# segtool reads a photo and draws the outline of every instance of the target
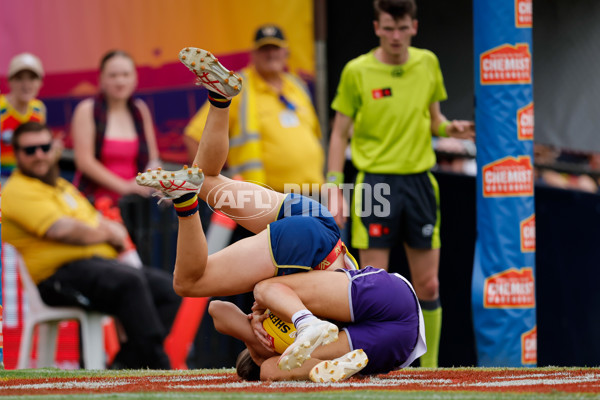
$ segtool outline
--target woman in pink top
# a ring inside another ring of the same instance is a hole
[[[85,99],[77,105],[72,120],[71,131],[74,147],[75,163],[81,179],[77,183],[79,187],[86,195],[95,199],[105,196],[112,198],[115,204],[121,196],[132,194],[147,196],[149,191],[135,183],[135,177],[138,171],[159,165],[159,156],[152,117],[148,107],[144,101],[132,97],[137,85],[137,76],[134,61],[127,53],[119,50],[108,52],[102,59],[100,65],[100,92],[96,97]]]

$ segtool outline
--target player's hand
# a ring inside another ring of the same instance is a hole
[[[253,311],[253,313],[249,315],[250,320],[253,331],[260,344],[268,350],[273,351],[270,340],[267,338],[269,337],[263,325],[263,321],[269,316],[263,312],[261,313]]]
[[[473,121],[461,120],[452,120],[446,128],[446,133],[450,136],[454,138],[463,139],[475,139],[475,125]]]
[[[340,189],[332,188],[327,189],[328,201],[327,205],[328,209],[333,216],[336,223],[340,229],[343,229],[346,224],[349,207],[347,202],[343,195],[343,191]]]

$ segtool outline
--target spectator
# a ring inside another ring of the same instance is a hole
[[[474,137],[474,124],[469,121],[448,121],[441,112],[439,102],[447,98],[438,58],[430,51],[411,47],[411,39],[417,33],[416,6],[413,0],[375,0],[374,5],[375,12],[374,29],[379,39],[379,47],[351,61],[344,68],[332,107],[336,111],[329,149],[327,181],[336,185],[343,182],[344,151],[348,142],[350,127],[354,124],[351,145],[353,162],[358,171],[356,182],[375,189],[385,187],[392,190],[385,197],[387,209],[382,217],[371,211],[362,217],[352,208],[352,247],[359,249],[361,267],[368,265],[388,269],[390,248],[398,242],[404,242],[412,281],[423,311],[426,328],[428,353],[421,357],[421,366],[436,367],[437,363],[441,325],[441,311],[438,277],[440,247],[439,232],[439,206],[437,184],[429,171],[435,163],[431,134],[461,138]],[[345,225],[343,190],[335,189],[329,192],[329,206],[339,226]],[[378,203],[377,193],[354,190],[355,207]]]
[[[265,25],[258,29],[255,36],[251,65],[240,72],[244,83],[244,91],[231,102],[229,123],[230,151],[227,159],[230,175],[240,174],[243,179],[266,184],[271,188],[279,192],[284,192],[285,184],[321,184],[323,180],[324,153],[320,141],[321,133],[316,114],[306,87],[299,79],[285,71],[289,51],[287,42],[281,29],[274,25]],[[206,120],[209,106],[207,101],[185,129],[185,141],[187,146],[190,160],[194,159]]]
[[[163,341],[174,319],[181,300],[173,291],[170,274],[149,267],[133,268],[116,260],[117,253],[124,249],[126,232],[122,225],[103,218],[74,186],[59,176],[58,161],[58,149],[52,141],[52,135],[46,126],[36,122],[29,122],[19,126],[15,131],[12,140],[18,167],[7,182],[2,194],[3,210],[2,239],[13,245],[22,255],[33,280],[37,284],[42,298],[50,306],[76,306],[116,316],[127,335],[127,341],[121,344],[121,350],[115,358],[114,365],[122,367],[167,369],[171,367],[163,348]]]
[[[1,143],[1,174],[3,182],[8,177],[15,167],[15,157],[11,142],[13,132],[20,124],[30,121],[45,123],[46,117],[46,109],[43,103],[37,99],[42,83],[44,72],[41,61],[34,54],[22,53],[13,57],[9,65],[8,74],[9,93],[0,95],[0,121]]]
[[[137,76],[134,62],[130,55],[120,50],[114,50],[105,54],[100,63],[100,92],[96,97],[85,99],[77,105],[72,119],[71,132],[73,140],[75,161],[79,174],[75,182],[87,197],[96,199],[107,195],[116,204],[121,196],[132,194],[146,196],[150,193],[147,188],[142,188],[135,184],[135,177],[138,171],[158,165],[159,155],[153,121],[148,107],[144,101],[132,97],[137,85]]]
[[[598,183],[589,175],[583,172],[587,171],[595,165],[593,155],[585,155],[584,159],[581,155],[568,157],[573,153],[560,151],[551,146],[536,143],[534,146],[534,175],[537,183],[554,187],[565,189],[577,190],[592,193],[598,192]],[[580,173],[568,172],[560,172],[561,165],[571,170],[579,169]],[[574,159],[579,160],[578,164],[573,162]],[[581,162],[582,159],[586,161]]]

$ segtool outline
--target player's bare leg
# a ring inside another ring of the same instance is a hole
[[[179,218],[177,253],[174,275],[174,287],[181,296],[201,296],[237,294],[251,290],[254,284],[260,280],[273,276],[274,268],[268,246],[268,235],[262,233],[247,239],[209,257],[204,233],[198,215],[197,193],[212,206],[218,205],[219,197],[215,195],[221,185],[227,185],[226,189],[235,199],[240,192],[245,191],[255,194],[258,186],[243,182],[234,182],[219,174],[228,154],[228,123],[230,98],[241,92],[241,78],[227,70],[209,53],[202,49],[186,48],[180,52],[180,60],[199,77],[198,83],[209,90],[210,107],[207,121],[195,160],[197,164],[189,169],[178,171],[151,171],[138,175],[137,182],[141,185],[152,187],[158,190],[166,197],[172,199]],[[263,197],[259,203],[264,207],[257,210],[254,201],[250,204],[226,204],[220,209],[255,233],[263,231],[270,222],[274,221],[284,195],[262,189],[258,194]],[[207,268],[209,264],[216,264],[211,268]]]
[[[338,330],[335,325],[317,318],[314,315],[324,318],[345,322],[351,321],[348,293],[349,280],[345,274],[331,271],[313,271],[305,273],[271,278],[267,280],[260,282],[255,286],[254,293],[257,303],[266,307],[285,320],[290,320],[294,323],[298,332],[295,340],[282,355],[278,362],[278,368],[288,370],[300,367],[306,360],[310,359],[313,351],[318,347],[336,341],[338,336]]]

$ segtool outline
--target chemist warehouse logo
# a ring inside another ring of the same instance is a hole
[[[530,330],[526,332],[521,335],[521,356],[522,364],[537,364],[537,325]]]
[[[481,54],[480,59],[480,80],[482,85],[501,84],[531,84],[531,55],[528,43],[522,43],[515,46],[507,44],[492,49]]]
[[[533,170],[530,156],[521,156],[517,158],[509,156],[488,164],[483,167],[483,197],[490,197],[528,196],[533,195]]]
[[[520,108],[517,112],[517,122],[518,140],[533,140],[534,136],[534,108],[533,101],[524,107]]]
[[[532,0],[515,0],[515,24],[517,28],[531,28],[532,26],[533,15],[532,8]]]
[[[522,252],[534,252],[536,249],[536,224],[535,213],[529,217],[522,221],[521,220],[520,227],[521,249]]]
[[[507,270],[491,276],[485,280],[484,289],[484,308],[528,308],[535,307],[535,287],[532,267],[525,267],[520,270],[513,268]]]

